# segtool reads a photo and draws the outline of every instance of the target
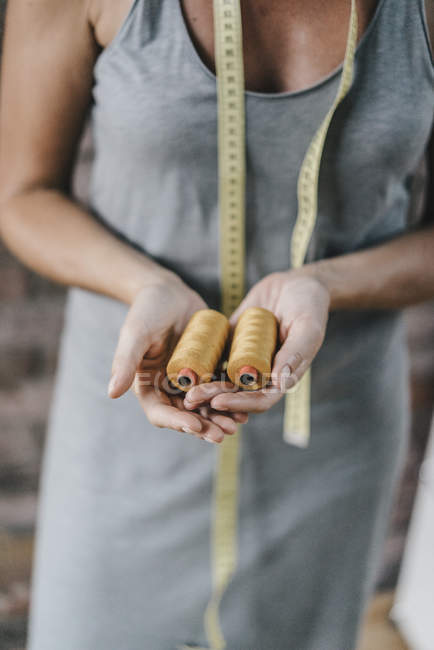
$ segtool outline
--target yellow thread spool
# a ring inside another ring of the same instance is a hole
[[[264,308],[254,307],[246,310],[241,314],[235,329],[228,363],[227,372],[232,382],[243,389],[256,390],[265,386],[268,382],[270,377],[272,360],[276,345],[277,335],[277,322],[274,314]]]
[[[230,327],[228,319],[222,314],[212,309],[204,309],[194,313],[179,340],[167,365],[166,372],[170,382],[185,392],[194,385],[211,381],[226,342]]]

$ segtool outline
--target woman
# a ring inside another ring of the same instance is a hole
[[[296,215],[296,180],[306,148],[337,91],[345,48],[350,0],[242,2],[247,122],[247,275],[249,292],[233,320],[249,303],[269,308],[279,318],[281,345],[273,371],[280,389],[263,394],[226,393],[220,384],[194,388],[185,399],[170,398],[134,381],[137,370],[163,368],[173,331],[178,336],[194,311],[204,306],[219,307],[217,180],[217,108],[212,29],[212,3],[189,0],[74,0],[14,0],[8,9],[2,78],[1,154],[2,234],[10,249],[34,270],[70,287],[44,462],[30,631],[29,650],[171,650],[185,644],[205,646],[202,615],[210,594],[209,546],[212,483],[216,446],[201,443],[197,438],[219,443],[243,421],[239,519],[239,566],[221,602],[221,620],[228,648],[239,650],[348,650],[355,647],[361,615],[372,586],[395,482],[403,459],[408,416],[405,341],[400,308],[434,295],[434,230],[408,231],[406,218],[413,174],[429,140],[434,100],[429,28],[433,4],[426,0],[358,0],[359,32],[354,85],[335,115],[324,152],[319,189],[320,204],[311,262],[301,270],[289,271],[289,242]],[[312,370],[312,442],[307,450],[298,450],[282,441],[282,393],[299,379],[317,353]],[[68,187],[77,144],[90,105],[96,152],[89,205],[78,205]]]

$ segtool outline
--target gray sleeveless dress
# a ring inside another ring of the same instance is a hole
[[[29,650],[172,650],[185,643],[206,645],[202,616],[211,591],[209,548],[212,486],[217,448],[185,435],[151,427],[132,392],[115,401],[105,396],[112,358],[127,307],[114,300],[77,288],[69,290],[44,462],[33,587]],[[266,414],[252,416],[243,433],[240,471],[239,564],[221,604],[222,627],[230,650],[353,650],[362,611],[372,587],[396,479],[405,453],[408,422],[407,365],[403,324],[399,311],[332,313],[325,343],[313,365],[312,443],[305,451],[282,441],[283,401]],[[92,119],[96,150],[91,179],[90,209],[108,228],[177,273],[216,308],[219,302],[217,171],[217,111],[215,75],[201,61],[188,34],[178,0],[135,0],[120,32],[96,62]],[[371,24],[358,46],[354,87],[337,112],[328,136],[321,170],[319,214],[311,257],[325,258],[372,246],[405,232],[412,176],[429,137],[434,101],[433,72],[421,0],[380,0]],[[319,83],[301,92],[269,93],[246,91],[247,149],[247,275],[249,287],[267,274],[289,267],[289,242],[296,215],[296,179],[306,148],[337,91],[339,68]]]

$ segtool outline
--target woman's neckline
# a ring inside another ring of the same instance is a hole
[[[329,73],[313,84],[299,90],[276,92],[264,92],[245,89],[244,92],[245,96],[256,97],[260,99],[279,99],[290,98],[304,95],[314,91],[331,81],[342,72],[343,61],[338,66]],[[217,82],[217,78],[213,71],[204,63],[198,52],[189,32],[183,13],[181,5],[181,0],[168,0],[173,1],[176,6],[176,12],[181,26],[181,30],[189,52],[192,59],[213,82],[215,85]],[[379,0],[373,15],[369,23],[357,45],[356,52],[356,58],[373,30],[383,6],[386,0]]]

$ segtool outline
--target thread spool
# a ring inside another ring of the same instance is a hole
[[[204,309],[194,313],[179,340],[167,365],[166,372],[170,382],[186,393],[192,386],[202,383],[211,381],[225,345],[230,328],[228,319],[222,314],[212,309]]]
[[[228,363],[227,372],[229,377],[234,384],[245,390],[256,390],[266,385],[270,377],[272,360],[275,349],[277,336],[277,322],[273,313],[263,308],[254,307],[246,310],[240,316],[235,329]]]

